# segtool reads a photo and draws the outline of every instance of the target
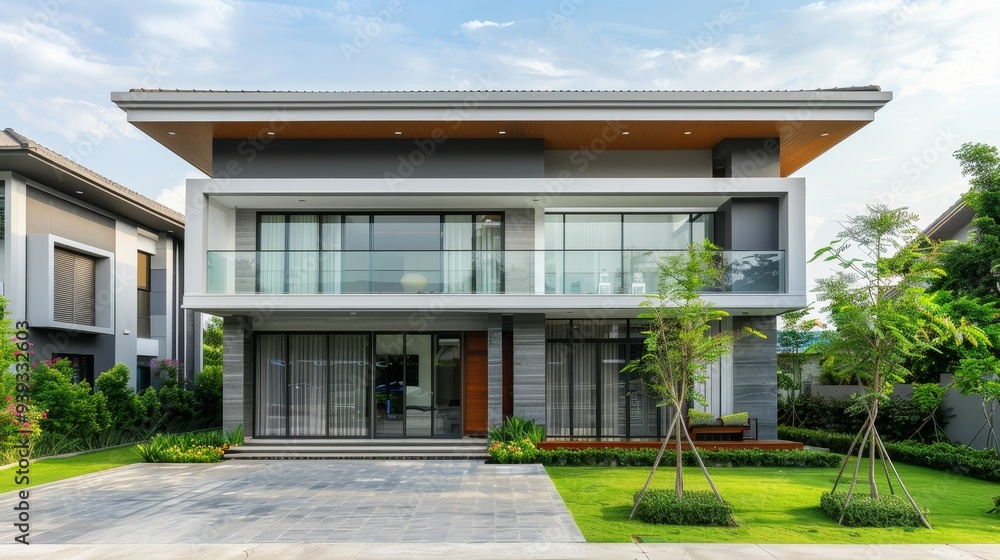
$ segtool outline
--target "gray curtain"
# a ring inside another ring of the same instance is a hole
[[[342,436],[367,437],[369,432],[367,408],[367,381],[369,361],[369,336],[362,334],[335,334],[329,336],[329,351],[331,374],[330,397],[329,436]]]
[[[257,336],[256,361],[256,416],[257,436],[286,436],[286,411],[287,365],[285,354],[286,335],[265,334]]]

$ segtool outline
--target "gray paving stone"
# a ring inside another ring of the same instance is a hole
[[[260,543],[402,542],[415,543],[580,542],[584,540],[543,469],[537,465],[487,465],[477,461],[250,461],[209,465],[134,465],[31,489],[32,544],[89,543],[153,543],[182,545]],[[9,510],[16,503],[14,493],[0,495],[0,510]],[[0,542],[11,541],[15,533],[10,526],[0,526]]]

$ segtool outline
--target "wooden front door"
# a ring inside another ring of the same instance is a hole
[[[465,374],[463,412],[464,426],[463,435],[470,436],[483,437],[487,435],[488,421],[488,346],[487,332],[466,332],[465,336],[464,353],[464,370]]]

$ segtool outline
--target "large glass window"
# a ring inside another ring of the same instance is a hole
[[[140,251],[137,255],[137,329],[136,337],[149,338],[151,330],[151,255]]]
[[[260,213],[258,223],[258,288],[261,293],[391,293],[396,292],[443,293],[496,293],[502,290],[503,250],[503,214],[493,214],[276,214]]]
[[[623,367],[642,352],[641,321],[551,320],[547,322],[546,365],[546,428],[549,437],[645,438],[663,436],[666,423],[665,413],[637,375],[619,373]]]
[[[648,288],[656,286],[656,269],[650,256],[663,251],[685,250],[690,243],[713,239],[713,214],[666,213],[654,214],[547,214],[545,219],[546,255],[546,293],[581,293],[602,294],[645,293]]]

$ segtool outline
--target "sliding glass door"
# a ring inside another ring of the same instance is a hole
[[[460,334],[393,334],[341,333],[324,334],[304,333],[261,333],[256,336],[255,361],[255,436],[324,437],[456,437],[461,436],[462,354]]]

